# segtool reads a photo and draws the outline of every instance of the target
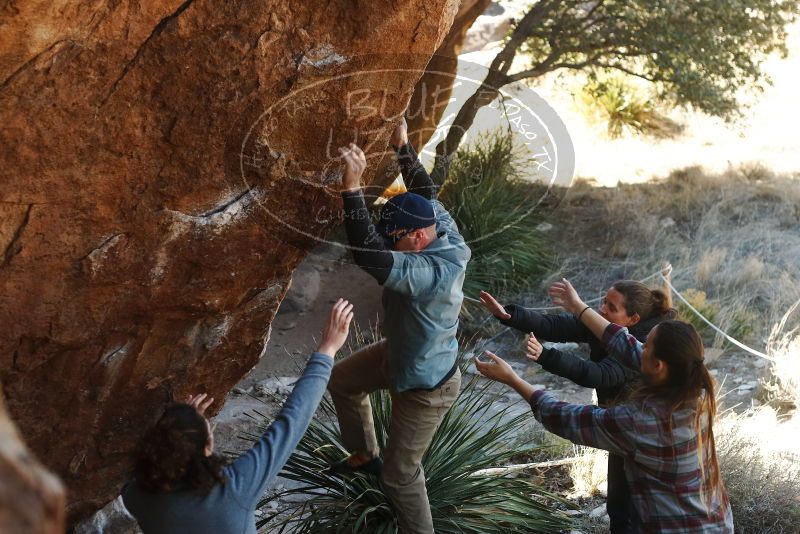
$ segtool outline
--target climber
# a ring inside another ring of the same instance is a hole
[[[505,361],[487,350],[488,363],[476,359],[476,367],[484,376],[512,387],[531,404],[534,416],[548,430],[575,443],[607,450],[622,457],[634,510],[632,532],[696,532],[733,533],[733,520],[729,500],[720,472],[715,447],[713,426],[716,410],[714,381],[704,364],[703,342],[692,325],[676,320],[663,321],[652,329],[644,346],[624,327],[610,322],[583,302],[568,281],[562,280],[551,287],[552,300],[573,315],[605,345],[608,352],[623,364],[640,371],[644,382],[623,403],[607,408],[590,405],[576,405],[558,401],[541,389],[536,389],[519,377]],[[542,347],[533,335],[526,341],[526,351],[533,359],[542,353]]]
[[[285,464],[306,430],[325,391],[335,355],[347,338],[354,308],[347,300],[339,299],[332,309],[316,352],[311,355],[304,372],[273,422],[260,439],[249,451],[227,466],[223,466],[221,457],[215,455],[212,429],[203,413],[214,400],[203,394],[189,397],[185,404],[175,404],[167,408],[154,427],[147,431],[136,449],[134,461],[134,478],[122,491],[123,503],[136,519],[144,533],[199,534],[256,533],[255,509],[265,490]]]
[[[457,327],[463,296],[462,287],[470,251],[452,218],[435,196],[436,189],[409,142],[404,118],[396,128],[391,139],[408,192],[392,197],[383,207],[377,228],[371,222],[359,181],[367,165],[363,151],[355,145],[339,149],[346,164],[342,181],[346,231],[355,262],[383,286],[384,338],[355,352],[334,366],[329,387],[335,406],[344,444],[352,454],[331,468],[342,474],[360,471],[376,475],[396,513],[401,533],[434,533],[421,459],[443,417],[459,394],[461,378],[457,363]],[[389,389],[392,401],[392,413],[388,440],[381,459],[372,418],[368,394],[379,389]]]

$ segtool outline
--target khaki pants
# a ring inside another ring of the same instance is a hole
[[[461,376],[459,370],[439,388],[433,391],[416,390],[391,393],[392,413],[387,443],[383,456],[384,463],[380,482],[397,515],[400,531],[404,534],[430,534],[434,532],[421,460],[440,422],[457,397],[460,389]],[[350,452],[363,452],[376,456],[379,452],[368,394],[379,389],[390,389],[388,366],[388,350],[386,340],[381,340],[357,351],[334,366],[328,387],[335,405],[344,444]]]

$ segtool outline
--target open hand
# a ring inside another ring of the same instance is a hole
[[[541,344],[536,338],[532,332],[527,337],[525,346],[526,356],[527,357],[537,362],[543,351],[543,347]]]
[[[404,115],[396,126],[393,132],[391,139],[391,143],[394,148],[398,149],[408,143],[407,127],[407,123]]]
[[[367,166],[365,155],[363,151],[354,143],[350,143],[348,148],[342,147],[338,149],[345,163],[345,168],[342,180],[342,185],[345,190],[354,190],[361,187],[361,178]]]
[[[489,312],[501,319],[510,319],[511,315],[507,313],[505,309],[492,295],[485,291],[481,291],[479,295],[480,301]]]
[[[476,367],[481,374],[490,379],[509,385],[519,377],[510,365],[502,359],[490,351],[485,351],[483,354],[491,360],[487,362],[479,360],[476,356],[475,361]]]
[[[197,395],[189,395],[186,399],[185,403],[194,407],[201,415],[205,415],[205,410],[214,402],[214,398],[206,396],[208,394],[201,394]]]
[[[348,337],[350,324],[353,317],[353,305],[346,300],[340,298],[334,305],[331,311],[326,325],[323,331],[322,340],[318,349],[319,353],[334,357],[336,353],[343,345]]]
[[[549,290],[550,295],[554,304],[563,308],[574,315],[579,313],[587,306],[580,298],[573,286],[566,278],[562,278],[562,281],[556,282],[552,284]]]

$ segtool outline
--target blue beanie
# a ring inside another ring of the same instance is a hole
[[[436,222],[433,206],[430,200],[418,194],[408,192],[394,196],[388,200],[382,209],[380,219],[377,225],[378,232],[386,237],[398,230],[412,230],[433,226]]]

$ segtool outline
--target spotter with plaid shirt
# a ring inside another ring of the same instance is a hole
[[[487,351],[488,362],[476,360],[477,369],[487,377],[508,385],[530,402],[534,415],[546,429],[575,443],[607,450],[624,456],[626,475],[637,516],[633,531],[651,533],[733,533],[732,513],[717,461],[713,432],[713,422],[716,411],[713,380],[704,365],[702,341],[692,325],[679,321],[664,321],[652,330],[645,346],[628,333],[627,329],[609,322],[582,301],[567,280],[552,285],[551,292],[554,302],[579,318],[606,346],[609,353],[625,365],[640,369],[645,384],[624,403],[614,407],[572,404],[560,401],[522,380],[504,360]],[[530,335],[525,345],[528,355],[541,354],[542,346]]]

